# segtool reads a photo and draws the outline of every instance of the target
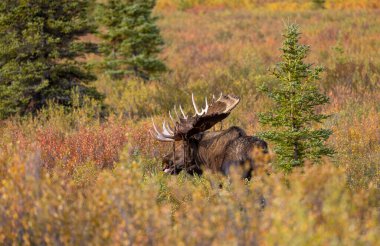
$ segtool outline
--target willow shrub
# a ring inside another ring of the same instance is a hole
[[[1,153],[1,166],[7,165],[7,169],[1,173],[2,179],[0,186],[0,210],[2,217],[0,224],[0,240],[2,244],[61,244],[65,245],[92,244],[115,244],[119,245],[134,244],[173,244],[194,245],[199,243],[225,245],[237,244],[300,245],[310,244],[321,245],[356,245],[361,244],[374,245],[379,238],[378,202],[375,197],[376,187],[372,183],[368,189],[351,192],[347,189],[344,169],[337,168],[328,163],[317,167],[306,167],[302,172],[296,171],[284,178],[283,174],[257,174],[252,181],[246,183],[233,175],[230,180],[208,173],[202,178],[192,178],[185,175],[175,176],[167,176],[160,172],[146,172],[144,163],[123,159],[114,170],[93,171],[90,164],[77,167],[76,172],[86,173],[86,177],[68,176],[58,168],[48,171],[40,168],[40,159],[34,153],[27,157],[15,155],[11,156]],[[87,181],[87,185],[77,181]]]

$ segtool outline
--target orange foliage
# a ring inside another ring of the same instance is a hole
[[[127,141],[126,131],[128,133],[128,128],[122,125],[110,124],[106,124],[97,127],[80,129],[77,132],[66,134],[51,128],[48,128],[38,131],[36,141],[41,153],[42,159],[46,167],[53,167],[58,163],[62,164],[71,170],[73,166],[88,162],[94,162],[99,168],[112,167],[118,161],[119,153]]]

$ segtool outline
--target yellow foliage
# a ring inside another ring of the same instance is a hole
[[[158,106],[155,102],[155,96],[158,92],[156,83],[145,83],[141,80],[138,79],[118,80],[113,81],[106,76],[102,76],[98,83],[98,87],[101,92],[108,95],[106,99],[105,103],[112,106],[111,110],[113,111],[132,118],[136,116],[147,115],[152,113],[158,110]]]
[[[284,2],[267,3],[269,4],[265,5],[265,8],[271,11],[297,11],[308,10],[313,8],[313,3],[311,2],[302,3],[290,1],[282,1]]]
[[[192,178],[182,175],[175,177],[163,175],[162,173],[145,173],[141,162],[121,160],[116,169],[99,172],[94,178],[91,186],[77,186],[73,179],[64,176],[59,170],[43,171],[38,175],[33,174],[25,169],[25,161],[14,157],[13,163],[4,177],[0,189],[0,210],[2,217],[0,232],[0,239],[3,244],[50,244],[79,245],[84,243],[94,245],[124,245],[135,244],[142,245],[154,243],[160,245],[195,245],[201,242],[210,245],[252,244],[323,245],[333,242],[346,245],[373,244],[379,240],[378,230],[379,226],[375,197],[376,187],[372,185],[366,191],[360,190],[354,193],[347,189],[345,170],[326,163],[320,166],[306,167],[303,171],[299,170],[285,177],[278,173],[256,175],[252,181],[245,183],[239,179],[240,175],[232,175],[230,180],[207,172],[203,178]]]
[[[377,0],[326,0],[326,8],[331,9],[376,9],[380,8],[380,2]]]

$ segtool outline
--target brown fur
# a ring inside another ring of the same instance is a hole
[[[166,155],[163,159],[164,167],[169,173],[176,174],[185,169],[188,173],[202,173],[202,167],[212,170],[214,172],[221,172],[228,176],[231,166],[242,166],[248,162],[249,169],[245,171],[243,175],[244,178],[250,178],[252,170],[254,169],[254,161],[250,154],[255,148],[261,149],[263,153],[268,153],[268,147],[266,142],[256,137],[251,136],[247,136],[245,132],[240,128],[236,127],[232,127],[226,130],[214,132],[205,132],[196,134],[189,139],[189,149],[185,152],[188,163],[186,167],[184,160],[184,150],[183,146],[178,146],[175,155],[175,161],[173,164],[173,153]]]

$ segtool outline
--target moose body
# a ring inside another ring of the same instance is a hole
[[[192,101],[195,113],[193,116],[186,115],[180,105],[181,116],[179,116],[174,106],[174,111],[177,118],[175,121],[169,111],[169,115],[175,127],[172,127],[164,121],[162,125],[162,131],[159,131],[153,120],[153,128],[155,133],[151,133],[153,137],[160,141],[173,143],[173,152],[163,157],[164,171],[168,173],[176,174],[183,170],[189,173],[202,173],[202,167],[228,175],[232,166],[243,166],[243,178],[250,178],[255,165],[255,159],[258,153],[261,155],[268,153],[268,147],[266,142],[254,136],[247,136],[244,130],[238,127],[232,127],[223,131],[209,131],[214,125],[228,117],[230,113],[237,105],[240,101],[240,98],[232,95],[221,95],[217,100],[214,96],[210,106],[208,103],[207,98],[205,98],[206,107],[199,111],[192,94]],[[176,148],[176,142],[183,142],[180,147]]]
[[[232,166],[244,166],[242,178],[250,178],[255,166],[255,162],[253,154],[255,152],[260,151],[265,155],[268,151],[268,147],[266,142],[256,137],[251,136],[247,136],[244,130],[235,126],[223,131],[203,132],[195,135],[189,139],[188,145],[189,151],[184,151],[183,146],[174,153],[170,153],[163,158],[164,168],[164,172],[172,174],[176,174],[184,170],[192,174],[202,174],[202,168],[210,169],[214,172],[220,172],[226,175],[228,175]],[[190,156],[186,156],[182,153],[188,153]]]

